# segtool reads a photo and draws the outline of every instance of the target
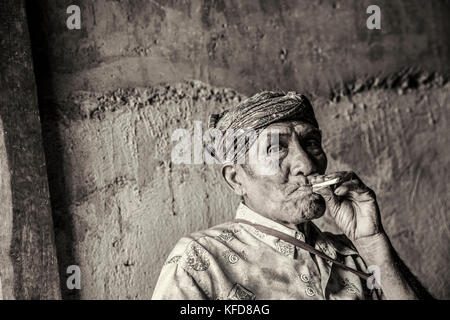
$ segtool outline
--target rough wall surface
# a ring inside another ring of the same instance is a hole
[[[366,26],[366,8],[374,2],[370,0],[326,1],[288,1],[268,0],[250,1],[204,0],[135,0],[121,1],[99,0],[29,1],[30,13],[40,22],[31,29],[37,33],[40,28],[42,33],[35,45],[45,54],[39,58],[47,61],[46,74],[39,80],[46,82],[47,90],[59,96],[78,90],[100,91],[177,82],[181,79],[196,79],[214,85],[239,89],[243,94],[251,94],[262,89],[302,89],[326,95],[337,84],[380,74],[390,74],[406,67],[419,66],[428,71],[450,72],[450,47],[448,39],[450,3],[444,0],[422,1],[381,0],[376,2],[382,9],[382,30],[369,30]],[[66,28],[66,8],[71,4],[80,4],[82,30],[72,31]]]
[[[49,166],[61,170],[50,175],[50,184],[54,187],[52,197],[56,228],[56,235],[62,265],[79,264],[82,272],[82,285],[81,298],[119,299],[150,298],[157,277],[169,250],[181,236],[198,229],[214,225],[232,218],[236,200],[225,190],[218,185],[219,178],[216,166],[184,165],[174,165],[171,161],[172,142],[170,137],[176,128],[184,128],[192,132],[194,120],[204,120],[206,110],[216,111],[239,101],[240,96],[231,90],[211,88],[200,83],[191,82],[173,86],[124,90],[120,89],[106,94],[84,92],[75,94],[61,104],[71,107],[59,115],[60,119],[46,128],[49,133],[48,138],[61,137],[48,149],[59,150],[48,157]],[[72,297],[72,292],[64,292],[68,297]],[[71,216],[71,224],[66,220]]]
[[[28,29],[23,1],[8,0],[0,2],[0,155],[0,299],[60,299],[59,281],[49,193],[40,122]]]
[[[60,105],[71,105],[48,130],[60,137],[61,145],[54,145],[48,161],[50,169],[62,165],[61,169],[50,182],[57,191],[54,213],[59,224],[65,224],[64,217],[71,215],[74,239],[67,239],[65,229],[56,228],[57,246],[73,249],[76,254],[74,261],[68,261],[69,256],[60,256],[62,264],[80,264],[83,284],[81,298],[149,298],[162,265],[172,247],[181,236],[232,219],[238,200],[220,181],[219,168],[213,165],[178,165],[171,162],[171,153],[178,140],[171,141],[174,129],[185,128],[194,136],[194,121],[201,120],[205,131],[206,112],[217,112],[242,98],[233,91],[211,87],[199,82],[189,82],[176,85],[113,91],[105,94],[86,92],[76,93]],[[377,193],[386,229],[401,256],[431,291],[439,297],[448,297],[450,272],[446,265],[449,259],[448,184],[441,177],[448,176],[450,153],[443,146],[448,145],[450,88],[448,84],[437,88],[419,89],[401,94],[389,89],[375,89],[344,98],[338,103],[319,98],[314,102],[318,119],[324,133],[324,146],[329,158],[329,171],[354,169]],[[317,223],[325,229],[338,232],[328,216]]]
[[[81,292],[63,291],[65,298],[149,298],[164,260],[178,238],[192,231],[205,228],[232,218],[238,200],[222,185],[215,166],[177,165],[170,162],[171,135],[176,128],[192,129],[194,120],[201,120],[205,129],[207,115],[239,101],[240,97],[264,89],[284,89],[311,93],[325,137],[324,145],[329,157],[329,170],[354,169],[377,192],[385,226],[401,256],[436,297],[450,298],[448,186],[443,177],[449,177],[448,125],[449,113],[449,44],[446,33],[449,28],[449,3],[444,1],[379,1],[383,16],[381,30],[367,30],[365,9],[371,1],[324,1],[319,5],[309,1],[98,1],[76,1],[82,9],[82,30],[70,31],[65,28],[67,1],[28,2],[31,22],[49,179],[61,272],[70,264],[80,264],[82,273]],[[336,231],[331,220],[325,217],[317,223],[324,228]],[[205,83],[184,80],[197,79]]]

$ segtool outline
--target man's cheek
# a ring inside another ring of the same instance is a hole
[[[268,179],[276,183],[279,180],[281,183],[282,179],[280,179],[282,173],[279,166],[278,162],[270,161],[268,161],[263,163],[259,163],[254,166],[254,170],[255,174],[259,176],[263,179]]]
[[[272,193],[278,198],[283,196],[283,192],[285,184],[285,181],[282,175],[278,174],[271,175],[267,176],[263,176],[258,174],[254,171],[258,186],[258,188],[262,190],[266,193]]]
[[[316,162],[318,165],[318,173],[321,174],[325,174],[327,166],[327,158],[325,153],[324,152],[316,158]]]

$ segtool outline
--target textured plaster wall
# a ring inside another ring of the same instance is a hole
[[[266,0],[254,1],[188,0],[68,1],[29,1],[29,13],[40,22],[31,29],[36,32],[41,29],[41,38],[36,39],[48,62],[49,76],[47,88],[59,96],[77,90],[102,90],[177,82],[181,79],[197,79],[215,85],[235,88],[248,95],[264,88],[297,89],[316,91],[325,95],[338,83],[351,81],[380,73],[388,75],[402,68],[419,65],[426,70],[448,72],[450,68],[450,56],[448,38],[450,5],[448,1],[436,0],[431,1],[413,0],[408,1],[390,0],[376,1],[382,9],[382,30],[368,30],[366,26],[366,8],[373,2],[369,0],[325,1],[288,1]],[[69,4],[80,4],[82,16],[82,30],[70,31],[65,27],[66,9]]]
[[[444,1],[379,1],[382,10],[382,30],[370,31],[365,26],[367,1],[322,1],[321,5],[307,1],[76,1],[82,10],[82,30],[70,31],[65,28],[67,1],[27,2],[32,38],[61,278],[68,264],[80,264],[82,273],[82,291],[62,291],[65,298],[149,298],[162,265],[171,248],[182,235],[231,219],[238,200],[222,185],[216,166],[176,165],[169,160],[172,147],[171,134],[177,128],[193,129],[193,120],[201,120],[205,129],[208,114],[219,111],[262,89],[280,89],[307,92],[312,99],[325,136],[324,145],[329,157],[329,170],[354,169],[377,192],[385,226],[401,256],[436,297],[450,299],[448,185],[443,178],[449,177],[449,86],[447,82],[450,54],[446,32],[449,28],[449,3]],[[337,231],[331,221],[324,217],[318,224],[327,229]]]

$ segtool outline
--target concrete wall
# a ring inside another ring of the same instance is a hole
[[[368,30],[365,26],[369,1],[322,1],[321,5],[308,1],[74,1],[82,8],[82,30],[70,30],[65,27],[66,9],[72,1],[32,1],[28,4],[51,196],[61,273],[70,264],[81,265],[82,291],[62,291],[65,298],[149,298],[164,260],[177,239],[187,233],[231,219],[238,200],[220,182],[216,166],[177,166],[170,161],[171,134],[177,127],[192,130],[193,120],[201,120],[205,129],[207,116],[239,101],[242,97],[263,89],[282,89],[308,93],[313,100],[325,135],[325,148],[329,156],[331,170],[351,168],[359,173],[378,194],[385,226],[396,248],[412,270],[438,298],[450,298],[449,261],[448,185],[443,178],[449,176],[448,126],[449,110],[449,43],[445,32],[449,29],[450,4],[444,1],[378,1],[382,11],[382,30]],[[319,223],[324,229],[336,230],[331,221],[325,217]]]

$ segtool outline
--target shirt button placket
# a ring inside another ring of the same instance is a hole
[[[305,293],[310,297],[312,297],[316,295],[316,291],[312,286],[310,282],[310,278],[309,275],[302,273],[300,276],[301,281],[308,285],[307,286],[305,290]]]

